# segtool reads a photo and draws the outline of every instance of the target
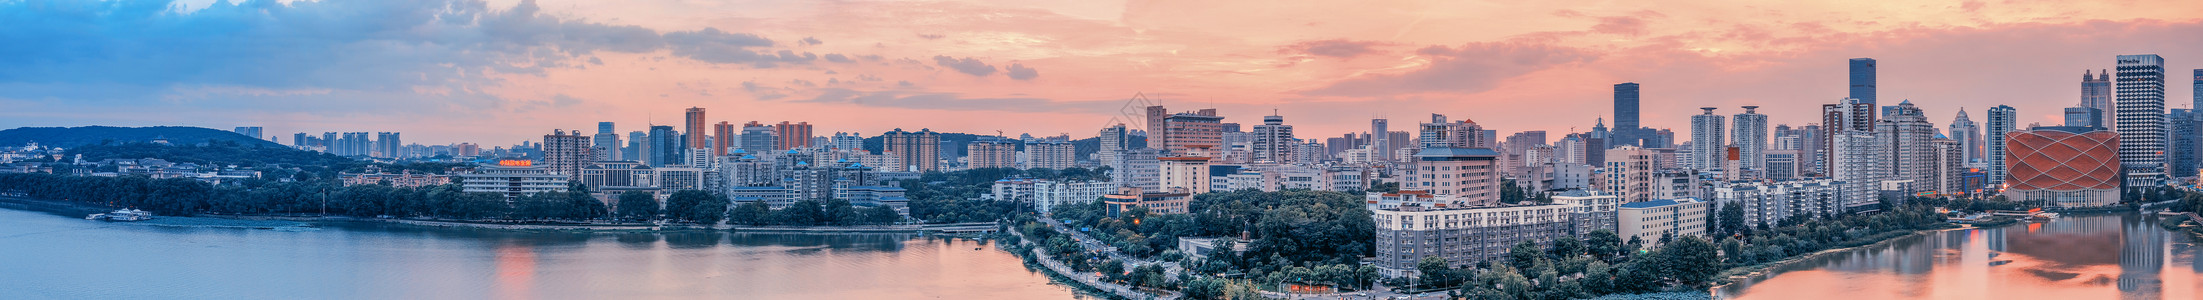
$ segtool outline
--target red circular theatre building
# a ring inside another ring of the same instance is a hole
[[[2011,200],[2064,207],[2089,207],[2111,205],[2118,203],[2122,177],[2119,153],[2120,141],[2117,132],[2091,127],[2058,126],[2054,127],[2036,127],[2029,130],[2011,132],[2006,135],[2008,154],[2005,160],[2008,171],[2006,194]]]

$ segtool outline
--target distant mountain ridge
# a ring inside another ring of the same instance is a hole
[[[95,145],[110,141],[116,144],[150,142],[158,138],[163,138],[173,144],[184,145],[202,144],[211,141],[231,141],[249,147],[286,147],[277,143],[224,130],[196,127],[173,126],[136,127],[84,126],[82,127],[28,127],[0,130],[0,146],[19,146],[34,142],[41,145],[67,148],[86,145]]]

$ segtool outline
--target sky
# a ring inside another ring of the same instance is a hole
[[[0,128],[35,126],[260,126],[286,143],[294,132],[399,131],[409,143],[510,145],[561,129],[593,131],[598,121],[616,122],[621,132],[643,130],[646,123],[679,125],[683,108],[705,107],[709,122],[810,122],[822,136],[839,130],[873,135],[893,129],[1092,137],[1102,126],[1124,121],[1128,100],[1138,94],[1178,112],[1217,107],[1227,122],[1253,124],[1275,111],[1305,139],[1367,131],[1370,118],[1387,118],[1400,131],[1436,112],[1501,131],[1581,132],[1610,114],[1613,83],[1642,83],[1644,126],[1688,132],[1688,116],[1707,106],[1729,115],[1755,104],[1776,124],[1816,123],[1817,106],[1844,98],[1847,58],[1879,59],[1881,102],[1912,101],[1942,127],[1962,108],[1978,123],[1989,106],[2014,105],[2022,123],[2060,123],[2059,109],[2078,104],[2082,72],[2112,68],[2116,54],[2159,54],[2168,62],[2168,108],[2191,107],[2193,70],[2203,66],[2203,2],[2185,0],[2011,1],[1277,1],[946,0],[942,1],[464,0],[182,1],[0,0],[0,86]]]

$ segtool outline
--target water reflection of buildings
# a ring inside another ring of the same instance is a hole
[[[2161,299],[2164,287],[2160,274],[2166,258],[2168,232],[2159,229],[2147,218],[2139,216],[2126,216],[2119,219],[2124,240],[2121,244],[2119,265],[2121,270],[2117,283],[2123,299]]]

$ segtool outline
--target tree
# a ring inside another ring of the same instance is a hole
[[[1656,254],[1670,277],[1685,285],[1694,286],[1708,281],[1722,269],[1715,245],[1703,239],[1693,236],[1684,236],[1662,246]]]
[[[660,213],[659,203],[655,197],[650,193],[639,191],[629,191],[618,194],[617,198],[616,215],[623,219],[634,220],[649,220],[657,218]]]
[[[1548,255],[1554,259],[1563,260],[1575,257],[1584,254],[1585,250],[1584,242],[1573,236],[1564,236],[1554,240]]]
[[[1526,270],[1531,268],[1538,260],[1542,259],[1544,252],[1534,241],[1525,240],[1511,247],[1508,256],[1510,265],[1516,269],[1521,270]]]
[[[847,200],[841,199],[828,199],[821,202],[824,214],[823,223],[830,225],[854,225],[862,222],[862,216]]]
[[[1747,228],[1745,224],[1745,214],[1739,202],[1727,202],[1719,206],[1719,211],[1717,215],[1717,225],[1722,235],[1732,235],[1744,233]]]
[[[1442,257],[1436,256],[1428,256],[1418,262],[1418,270],[1421,274],[1422,286],[1451,286],[1457,284],[1461,277],[1457,275],[1457,271],[1450,267],[1448,260]]]
[[[710,192],[698,190],[683,190],[676,192],[668,197],[667,204],[667,215],[669,219],[678,220],[706,225],[716,225],[727,215],[728,201],[725,196]]]
[[[881,206],[875,206],[864,210],[865,218],[867,224],[877,224],[879,225],[892,224],[900,220],[902,217],[898,211],[892,207],[883,205]]]
[[[1526,194],[1523,189],[1516,184],[1515,180],[1507,179],[1501,179],[1500,202],[1508,204],[1513,204],[1521,202],[1527,199]]]
[[[1585,248],[1591,254],[1604,260],[1610,261],[1615,258],[1620,256],[1623,249],[1622,241],[1615,232],[1607,229],[1597,229],[1587,235]]]
[[[772,213],[770,206],[761,201],[750,201],[737,206],[730,210],[728,217],[728,222],[734,224],[750,225],[754,226],[771,224],[770,217]]]

